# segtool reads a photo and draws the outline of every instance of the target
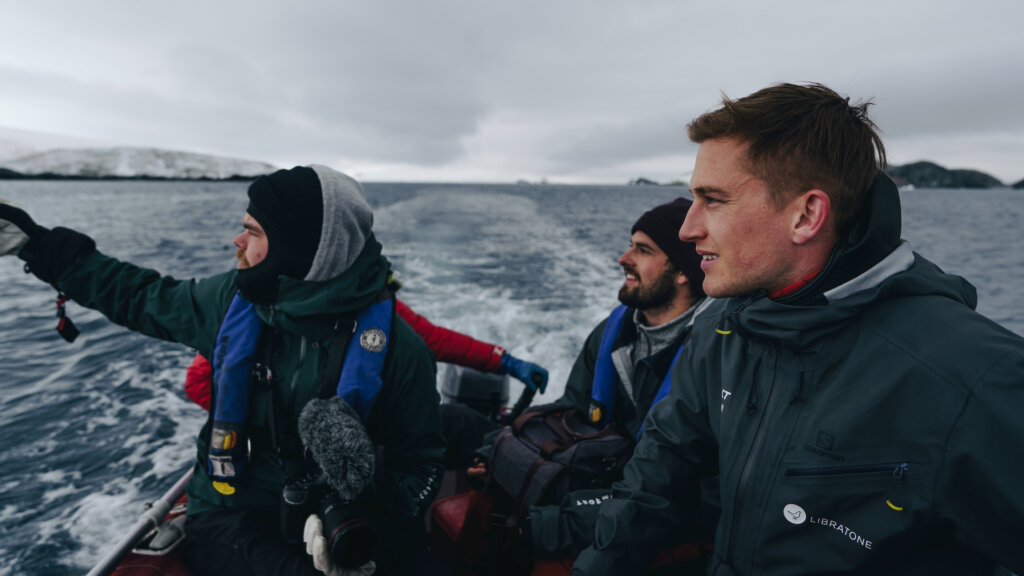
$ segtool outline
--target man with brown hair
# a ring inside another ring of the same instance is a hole
[[[976,291],[965,279],[944,273],[901,241],[898,190],[884,174],[885,150],[864,105],[854,105],[825,86],[782,84],[731,101],[691,122],[688,135],[700,145],[691,184],[694,202],[681,229],[680,239],[694,242],[703,259],[705,293],[718,300],[698,318],[689,344],[672,371],[672,395],[654,408],[624,478],[600,512],[594,545],[579,556],[575,569],[580,574],[640,573],[667,537],[692,527],[697,518],[700,479],[720,474],[721,512],[709,574],[849,573],[950,574],[991,573],[996,562],[1024,572],[1024,551],[1016,540],[1024,530],[1024,420],[1024,340],[974,312]]]

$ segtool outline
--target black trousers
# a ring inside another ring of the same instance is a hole
[[[311,557],[305,553],[305,544],[289,545],[281,535],[277,517],[269,518],[252,510],[217,509],[188,517],[186,521],[186,538],[183,560],[193,576],[324,576],[313,565]],[[402,550],[396,558],[378,558],[376,576],[405,575],[450,576],[450,571],[440,560],[429,552],[422,541],[414,541]],[[381,538],[388,538],[387,534],[377,534]]]
[[[192,575],[200,576],[254,576],[288,574],[299,576],[323,576],[313,565],[311,557],[305,552],[304,544],[290,545],[282,538],[277,517],[269,518],[254,510],[242,509],[216,509],[187,517],[186,525],[186,539],[183,558]]]

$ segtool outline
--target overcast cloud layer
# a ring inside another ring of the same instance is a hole
[[[38,0],[0,3],[0,127],[48,132],[118,144],[167,148],[267,161],[283,167],[322,162],[367,180],[530,181],[622,183],[639,176],[665,181],[687,177],[697,148],[684,136],[687,121],[718,104],[722,92],[736,98],[775,82],[822,82],[857,100],[870,98],[893,164],[929,159],[951,168],[978,168],[1010,184],[1024,178],[1024,33],[1024,1],[993,1],[727,2],[558,0],[351,2],[226,2],[110,0],[98,3]]]

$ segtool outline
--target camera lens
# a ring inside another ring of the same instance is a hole
[[[377,546],[377,537],[368,516],[362,508],[354,503],[344,501],[333,491],[321,500],[318,513],[323,522],[324,532],[332,558],[337,565],[343,568],[353,568],[361,566],[374,558]]]

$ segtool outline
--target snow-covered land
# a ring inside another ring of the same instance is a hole
[[[115,147],[111,148],[62,149],[45,151],[5,161],[0,161],[0,166],[27,175],[53,174],[58,176],[95,178],[112,177],[128,178],[133,177],[198,179],[225,179],[235,177],[251,178],[272,172],[277,168],[267,163],[186,152],[171,151],[149,148]]]
[[[275,171],[276,166],[263,162],[195,153],[143,147],[114,146],[108,143],[50,134],[4,128],[0,128],[0,167],[29,176],[48,175],[85,178],[135,178],[227,179],[235,177],[252,178]]]

